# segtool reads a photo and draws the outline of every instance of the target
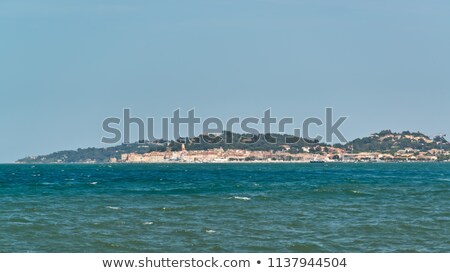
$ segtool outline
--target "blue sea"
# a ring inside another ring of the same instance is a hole
[[[0,165],[0,252],[390,252],[450,252],[450,163],[296,164],[250,164],[144,164]]]

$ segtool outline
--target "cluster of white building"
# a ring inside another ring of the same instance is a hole
[[[278,151],[274,152],[268,151],[254,151],[239,149],[231,149],[225,150],[221,148],[202,150],[193,150],[187,151],[183,143],[181,151],[172,151],[168,150],[164,152],[152,152],[141,154],[134,153],[122,154],[119,161],[129,163],[150,163],[169,162],[173,161],[180,162],[231,162],[254,161],[303,161],[308,162],[312,160],[326,160],[326,156],[322,155],[316,155],[308,153],[302,153],[292,154],[286,151]],[[112,159],[112,162],[117,162],[117,160]]]
[[[230,149],[226,150],[219,148],[204,150],[193,150],[187,151],[183,143],[181,151],[172,151],[169,149],[164,152],[155,151],[141,154],[135,153],[130,153],[122,154],[120,159],[112,158],[110,162],[137,163],[185,162],[201,163],[204,162],[249,162],[253,161],[260,162],[271,162],[288,161],[301,162],[322,161],[326,162],[337,161],[345,162],[366,161],[376,162],[403,161],[437,161],[439,155],[450,155],[450,152],[437,149],[430,150],[426,152],[410,149],[400,150],[393,154],[388,153],[376,152],[347,153],[344,149],[331,147],[326,147],[319,146],[315,147],[315,153],[310,152],[307,148],[301,153],[289,153],[288,149],[281,151],[253,151],[241,149]]]

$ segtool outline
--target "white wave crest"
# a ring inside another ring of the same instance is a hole
[[[233,198],[235,199],[248,201],[252,199],[248,197],[238,196],[234,196]]]

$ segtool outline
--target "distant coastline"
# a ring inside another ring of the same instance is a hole
[[[219,165],[226,164],[224,165],[243,164],[284,164],[291,164],[308,165],[312,163],[308,161],[243,161],[237,162],[229,161],[221,162],[223,161],[211,162],[192,162],[170,161],[165,161],[163,162],[114,162],[116,163],[108,162],[74,162],[66,163],[62,162],[42,163],[23,163],[19,162],[7,163],[0,163],[0,165],[157,165],[161,164],[176,165],[194,165],[198,164]],[[330,161],[321,163],[316,165],[341,164],[445,164],[450,163],[450,160],[446,160],[444,161],[375,161],[371,162],[367,161]]]
[[[193,138],[185,138],[170,141],[160,140],[150,142],[142,141],[105,148],[95,148],[79,149],[75,151],[63,151],[41,156],[32,156],[21,159],[15,162],[18,163],[141,163],[297,163],[366,162],[450,162],[450,143],[442,135],[431,137],[419,132],[412,133],[408,131],[396,133],[386,129],[370,136],[353,140],[347,143],[330,145],[314,140],[308,140],[288,135],[271,134],[272,142],[267,141],[267,135],[245,135],[229,132],[224,132],[219,135],[203,135]]]

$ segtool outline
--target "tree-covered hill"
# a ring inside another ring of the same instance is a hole
[[[396,133],[389,130],[384,130],[368,137],[358,138],[343,145],[348,151],[352,150],[355,152],[395,152],[401,150],[408,149],[420,151],[428,151],[434,149],[439,149],[450,150],[450,143],[442,136],[435,136],[433,139],[419,132],[413,132],[405,131],[401,133]]]

